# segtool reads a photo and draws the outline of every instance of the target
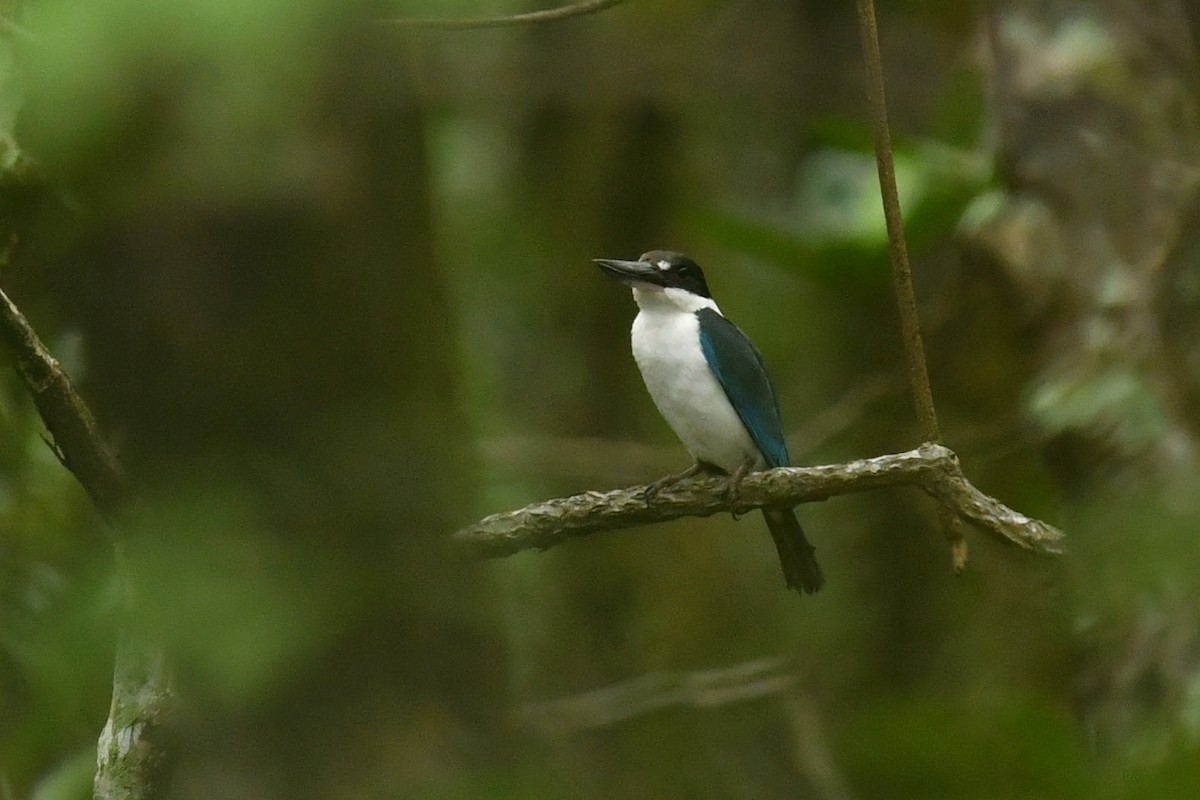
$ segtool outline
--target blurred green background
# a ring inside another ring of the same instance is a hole
[[[130,471],[140,502],[119,533],[135,608],[126,609],[108,532],[48,447],[34,407],[11,369],[0,378],[0,798],[87,798],[111,695],[115,639],[119,628],[163,648],[174,673],[168,796],[246,798],[1163,798],[1200,796],[1200,547],[1195,440],[1200,407],[1199,121],[1192,2],[881,0],[879,10],[902,198],[943,433],[981,489],[1067,530],[1068,556],[1034,558],[971,532],[972,568],[955,578],[930,503],[912,489],[847,496],[800,509],[829,581],[813,598],[787,593],[761,521],[724,516],[599,535],[488,564],[462,564],[448,545],[451,532],[485,514],[568,493],[640,483],[687,466],[688,456],[655,412],[629,354],[630,295],[601,276],[589,259],[677,248],[700,262],[725,313],[755,338],[772,370],[796,462],[822,463],[910,448],[918,441],[897,332],[852,3],[793,0],[640,0],[555,25],[458,31],[384,24],[387,18],[515,13],[546,5],[493,1],[6,0],[0,4],[0,219],[7,256],[0,279],[75,379]]]

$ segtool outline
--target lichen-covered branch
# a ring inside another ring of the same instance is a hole
[[[111,524],[131,505],[132,491],[117,458],[100,433],[94,417],[70,379],[12,300],[0,289],[0,337],[15,354],[16,367],[53,439],[52,444],[61,460],[88,493],[97,509]],[[123,636],[116,649],[112,699],[109,716],[98,743],[94,797],[98,800],[151,800],[164,795],[162,778],[166,757],[161,734],[170,703],[170,679],[161,652],[146,643]],[[120,563],[120,542],[116,541]]]
[[[845,494],[887,487],[910,485],[922,489],[955,516],[1003,540],[1033,552],[1055,554],[1062,552],[1064,535],[1057,528],[1014,511],[976,489],[963,474],[956,455],[943,445],[928,443],[915,450],[832,465],[780,468],[747,475],[740,487],[738,510],[768,506],[790,506]],[[479,559],[504,557],[526,549],[544,550],[576,536],[672,520],[686,516],[706,516],[730,510],[724,495],[726,480],[714,477],[679,482],[658,492],[649,504],[643,498],[644,487],[596,491],[535,503],[518,510],[491,515],[453,535],[454,542],[467,557]]]
[[[124,635],[116,648],[112,699],[108,718],[98,740],[94,795],[95,800],[151,800],[165,796],[170,756],[162,742],[172,703],[171,682],[162,651]]]
[[[29,391],[63,464],[73,473],[104,518],[111,520],[129,501],[128,483],[117,459],[100,434],[90,411],[57,361],[49,352],[29,323],[7,294],[0,290],[0,337],[15,355],[17,369]]]

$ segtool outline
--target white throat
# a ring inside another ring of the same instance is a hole
[[[696,294],[676,287],[660,287],[646,284],[637,286],[632,289],[633,297],[641,310],[651,312],[677,311],[692,314],[704,308],[710,308],[718,313],[722,313],[714,300]]]

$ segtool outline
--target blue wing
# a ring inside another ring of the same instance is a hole
[[[783,434],[776,396],[770,382],[760,353],[750,340],[739,328],[716,311],[706,308],[698,311],[700,343],[706,360],[753,440],[771,467],[788,466],[790,461]]]

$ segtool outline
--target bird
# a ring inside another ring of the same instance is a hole
[[[725,317],[712,297],[701,266],[685,254],[664,250],[647,251],[635,261],[604,258],[593,260],[605,274],[630,287],[639,310],[631,328],[632,352],[654,404],[695,460],[691,468],[651,483],[644,492],[647,503],[663,487],[704,472],[728,475],[727,497],[734,505],[741,480],[750,471],[791,465],[774,390],[759,351],[745,333]],[[810,595],[824,586],[824,577],[809,542],[792,508],[763,508],[763,512],[778,553],[787,587]]]

